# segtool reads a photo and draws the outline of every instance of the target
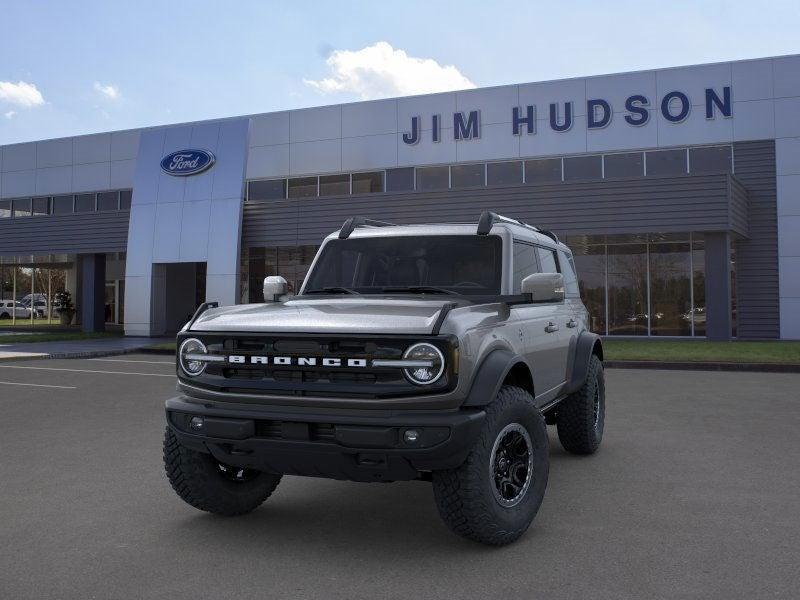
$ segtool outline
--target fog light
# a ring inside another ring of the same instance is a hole
[[[203,417],[199,416],[195,416],[190,419],[189,426],[191,430],[198,431],[203,431],[204,421]]]
[[[417,430],[409,429],[404,432],[404,441],[407,443],[412,444],[416,443],[419,439],[419,433]]]

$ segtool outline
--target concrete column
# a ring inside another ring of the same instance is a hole
[[[721,233],[705,233],[705,284],[706,306],[706,336],[708,340],[726,341],[731,339],[731,279],[730,275],[731,245],[729,232]]]
[[[105,254],[79,255],[81,267],[81,301],[80,308],[82,317],[81,322],[82,331],[89,332],[99,332],[105,330],[104,300],[105,296]]]

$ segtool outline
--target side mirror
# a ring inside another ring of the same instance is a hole
[[[288,285],[284,277],[280,276],[269,276],[264,279],[263,288],[264,302],[278,302],[281,296],[287,295]]]
[[[524,278],[521,283],[521,292],[524,294],[530,294],[532,302],[558,302],[563,301],[565,296],[563,275],[559,273],[534,273]]]

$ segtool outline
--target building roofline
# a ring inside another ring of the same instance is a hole
[[[306,107],[292,108],[256,113],[249,113],[230,116],[146,126],[135,128],[101,131],[49,138],[42,138],[4,144],[0,144],[0,148],[18,145],[95,136],[100,135],[139,132],[200,124],[209,124],[241,119],[324,108],[340,107],[363,104],[440,96],[447,94],[469,92],[475,90],[492,90],[517,86],[558,83],[646,73],[656,73],[684,69],[771,60],[800,57],[800,53],[789,54],[691,64],[602,73],[591,75],[581,75],[565,78],[518,82],[438,92],[364,100],[358,100],[327,104],[320,104]]]

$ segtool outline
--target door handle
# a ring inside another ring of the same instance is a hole
[[[577,327],[578,323],[574,319],[570,319],[566,324],[568,328],[573,328]]]
[[[547,326],[545,327],[545,331],[548,333],[552,333],[557,331],[559,330],[559,326],[552,322],[549,322]]]

